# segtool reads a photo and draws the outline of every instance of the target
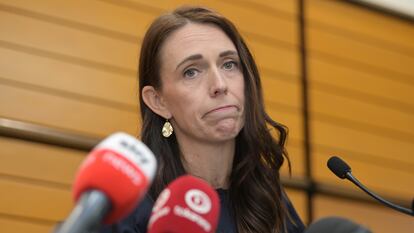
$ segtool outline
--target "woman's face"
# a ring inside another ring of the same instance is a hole
[[[187,139],[210,142],[220,142],[236,138],[244,124],[244,79],[237,50],[232,42],[222,30],[215,26],[207,24],[190,23],[176,31],[166,40],[161,50],[161,71],[162,87],[159,93],[167,111],[178,139]]]

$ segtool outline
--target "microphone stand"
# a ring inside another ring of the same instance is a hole
[[[378,195],[372,192],[361,183],[358,179],[353,176],[351,172],[348,171],[346,174],[346,178],[357,186],[361,189],[366,193],[375,199],[389,207],[402,213],[407,214],[411,216],[414,216],[414,199],[413,201],[411,211],[410,209],[399,206],[384,199]]]
[[[99,226],[100,222],[104,217],[111,207],[110,203],[108,199],[102,192],[95,190],[91,190],[91,191],[84,193],[79,200],[78,204],[73,210],[70,215],[60,228],[58,229],[57,233],[87,233],[94,232]]]

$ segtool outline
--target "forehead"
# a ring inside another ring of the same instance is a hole
[[[195,54],[208,55],[204,53],[213,53],[217,52],[219,53],[226,50],[236,50],[236,49],[233,43],[225,33],[217,26],[210,24],[188,23],[183,27],[172,33],[166,40],[161,50],[161,55],[162,63],[168,62],[177,59],[182,59],[188,56]]]

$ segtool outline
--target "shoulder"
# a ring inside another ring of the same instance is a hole
[[[135,210],[128,216],[117,223],[112,225],[102,227],[99,232],[102,233],[147,233],[147,226],[150,215],[154,204],[154,200],[150,196],[146,195]]]
[[[283,203],[284,203],[289,214],[289,216],[286,220],[287,232],[290,233],[300,233],[304,232],[305,228],[305,227],[302,221],[296,211],[293,205],[289,199],[286,193],[283,190]]]

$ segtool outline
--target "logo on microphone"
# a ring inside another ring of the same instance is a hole
[[[142,153],[142,152],[139,147],[139,144],[138,144],[134,142],[128,142],[127,140],[123,139],[121,139],[121,141],[119,143],[123,148],[131,152],[135,155],[137,156],[137,158],[141,164],[145,164],[149,162],[147,158]]]
[[[165,205],[169,198],[171,193],[169,189],[167,188],[163,190],[156,201],[156,202],[154,206],[152,211],[155,212],[156,212],[160,209]]]
[[[206,195],[203,191],[196,189],[190,189],[185,195],[185,201],[188,206],[194,211],[200,214],[204,214],[209,212],[211,209],[211,201],[207,194]]]

